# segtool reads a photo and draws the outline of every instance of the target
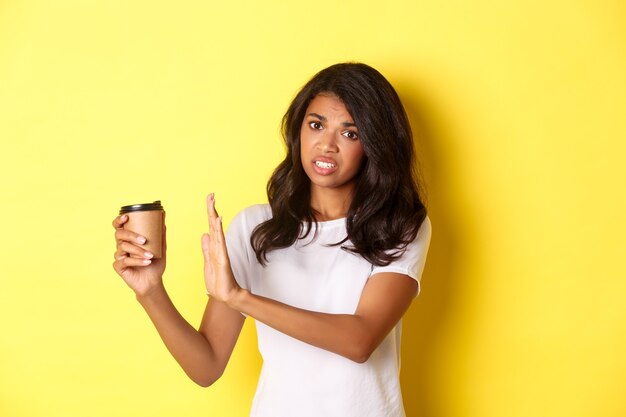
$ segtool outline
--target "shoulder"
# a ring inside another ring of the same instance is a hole
[[[236,218],[243,219],[247,222],[260,223],[270,219],[272,217],[272,213],[270,205],[266,203],[267,204],[258,204],[247,207],[240,211],[235,217]]]
[[[427,215],[422,222],[418,231],[418,233],[415,240],[417,241],[419,240],[429,242],[432,234],[432,224],[430,219]]]
[[[414,240],[407,245],[405,252],[409,252],[409,257],[418,257],[425,256],[428,251],[430,244],[432,232],[432,225],[429,217],[427,215],[423,221]]]
[[[272,216],[271,208],[269,204],[257,204],[245,208],[236,214],[230,223],[228,229],[246,230],[251,232],[256,226],[270,219]]]
[[[427,215],[423,221],[414,240],[407,245],[404,249],[401,256],[396,260],[386,266],[374,266],[372,270],[372,275],[381,272],[394,272],[407,275],[415,279],[419,282],[424,268],[430,244],[432,229],[431,221]]]

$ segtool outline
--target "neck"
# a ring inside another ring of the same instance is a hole
[[[311,199],[310,203],[315,217],[317,221],[328,221],[346,217],[352,201],[352,195],[353,187],[346,189],[322,189],[315,187],[311,187]]]

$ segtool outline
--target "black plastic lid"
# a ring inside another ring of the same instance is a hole
[[[163,210],[160,200],[157,200],[152,203],[148,203],[138,204],[123,206],[120,208],[119,215],[131,212],[140,211],[148,211]]]

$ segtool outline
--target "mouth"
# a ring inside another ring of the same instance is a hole
[[[336,164],[329,162],[322,161],[318,160],[314,161],[314,163],[317,167],[325,169],[329,169],[337,167],[336,166]]]
[[[337,162],[329,158],[317,157],[312,161],[314,169],[318,174],[323,175],[329,175],[337,170]]]

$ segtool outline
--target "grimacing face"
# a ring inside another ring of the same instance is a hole
[[[331,189],[348,193],[352,191],[356,177],[360,170],[364,159],[364,150],[360,139],[358,130],[344,103],[336,96],[328,94],[319,94],[311,100],[306,110],[300,133],[301,162],[304,169],[311,182],[311,195],[323,189]]]

